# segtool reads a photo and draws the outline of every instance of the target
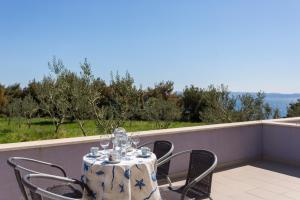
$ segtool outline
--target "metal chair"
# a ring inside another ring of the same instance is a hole
[[[16,163],[22,162],[26,162],[31,164],[35,164],[39,166],[48,167],[58,171],[60,176],[61,175],[65,177],[67,177],[65,170],[60,166],[55,164],[50,163],[37,160],[29,158],[19,157],[10,157],[7,161],[7,162],[14,170],[14,171],[16,178],[18,184],[22,194],[25,199],[26,200],[41,200],[41,197],[37,195],[32,195],[29,199],[28,195],[25,190],[24,185],[22,181],[22,175],[31,173],[32,174],[46,174],[44,173],[29,169]],[[59,192],[68,191],[73,190],[72,186],[71,189],[68,184],[63,184],[61,185],[57,185],[49,187],[45,190],[52,192],[51,191],[58,194],[64,194]],[[73,193],[78,193],[78,191],[74,189]],[[82,196],[82,191],[81,194]]]
[[[65,177],[56,176],[44,174],[28,174],[24,176],[23,175],[22,182],[23,184],[26,192],[30,200],[36,198],[34,197],[38,196],[43,200],[78,200],[82,198],[82,193],[78,190],[75,187],[75,185],[79,186],[82,190],[84,188],[84,184],[80,181],[73,179],[72,179]],[[66,188],[57,188],[58,193],[64,193],[64,195],[60,195],[56,193],[51,192],[47,190],[37,186],[31,182],[32,179],[47,180],[52,180],[62,182],[69,187],[69,190],[66,190]],[[74,191],[78,191],[76,192],[74,194]]]
[[[137,148],[140,148],[144,146],[149,146],[153,145],[153,152],[156,156],[157,158],[157,162],[159,166],[157,168],[157,180],[159,181],[165,179],[170,183],[170,178],[168,177],[170,165],[170,162],[166,162],[162,165],[159,165],[159,163],[167,158],[172,155],[174,148],[174,146],[172,142],[163,140],[157,140],[159,141],[149,142],[141,145]]]
[[[185,182],[185,184],[176,188],[171,184],[169,184],[167,192],[174,192],[180,195],[179,199],[183,200],[186,198],[195,199],[210,198],[212,179],[213,172],[217,165],[217,156],[213,152],[205,150],[187,150],[174,154],[161,162],[157,165],[162,165],[168,162],[172,159],[181,155],[186,154],[190,154],[189,166],[187,176]]]

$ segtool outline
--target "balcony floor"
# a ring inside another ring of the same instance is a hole
[[[272,162],[262,161],[235,168],[215,173],[213,179],[212,191],[211,198],[214,200],[300,200],[300,168],[290,166]],[[170,196],[166,199],[173,199]]]

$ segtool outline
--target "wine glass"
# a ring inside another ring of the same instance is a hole
[[[104,151],[104,154],[107,155],[107,148],[108,148],[110,143],[108,139],[107,141],[107,138],[103,135],[100,136],[101,141],[100,139],[100,145]]]
[[[131,137],[132,142],[137,150],[138,147],[139,142],[140,144],[140,138],[136,135]]]

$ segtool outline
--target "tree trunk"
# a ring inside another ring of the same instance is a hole
[[[32,128],[31,127],[31,119],[28,119],[27,122],[28,129]]]
[[[60,123],[58,122],[56,123],[55,124],[55,132],[57,135],[60,125]]]
[[[77,121],[78,123],[83,135],[86,136],[86,131],[84,129],[84,121],[78,120]]]

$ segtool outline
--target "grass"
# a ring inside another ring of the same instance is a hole
[[[75,122],[67,122],[60,127],[58,134],[55,134],[55,128],[52,123],[51,119],[40,118],[36,118],[32,120],[32,125],[30,129],[26,125],[25,121],[21,121],[19,128],[19,123],[17,119],[12,120],[10,124],[8,122],[5,118],[0,118],[0,143],[8,143],[19,142],[40,140],[62,138],[75,137],[82,136],[82,133],[77,123]],[[155,126],[155,122],[145,121],[127,121],[123,127],[129,132],[150,130],[157,129]],[[169,128],[187,127],[192,126],[196,126],[203,125],[203,123],[183,122],[172,122]],[[87,120],[85,124],[85,128],[88,135],[97,135],[95,123],[91,120]]]

